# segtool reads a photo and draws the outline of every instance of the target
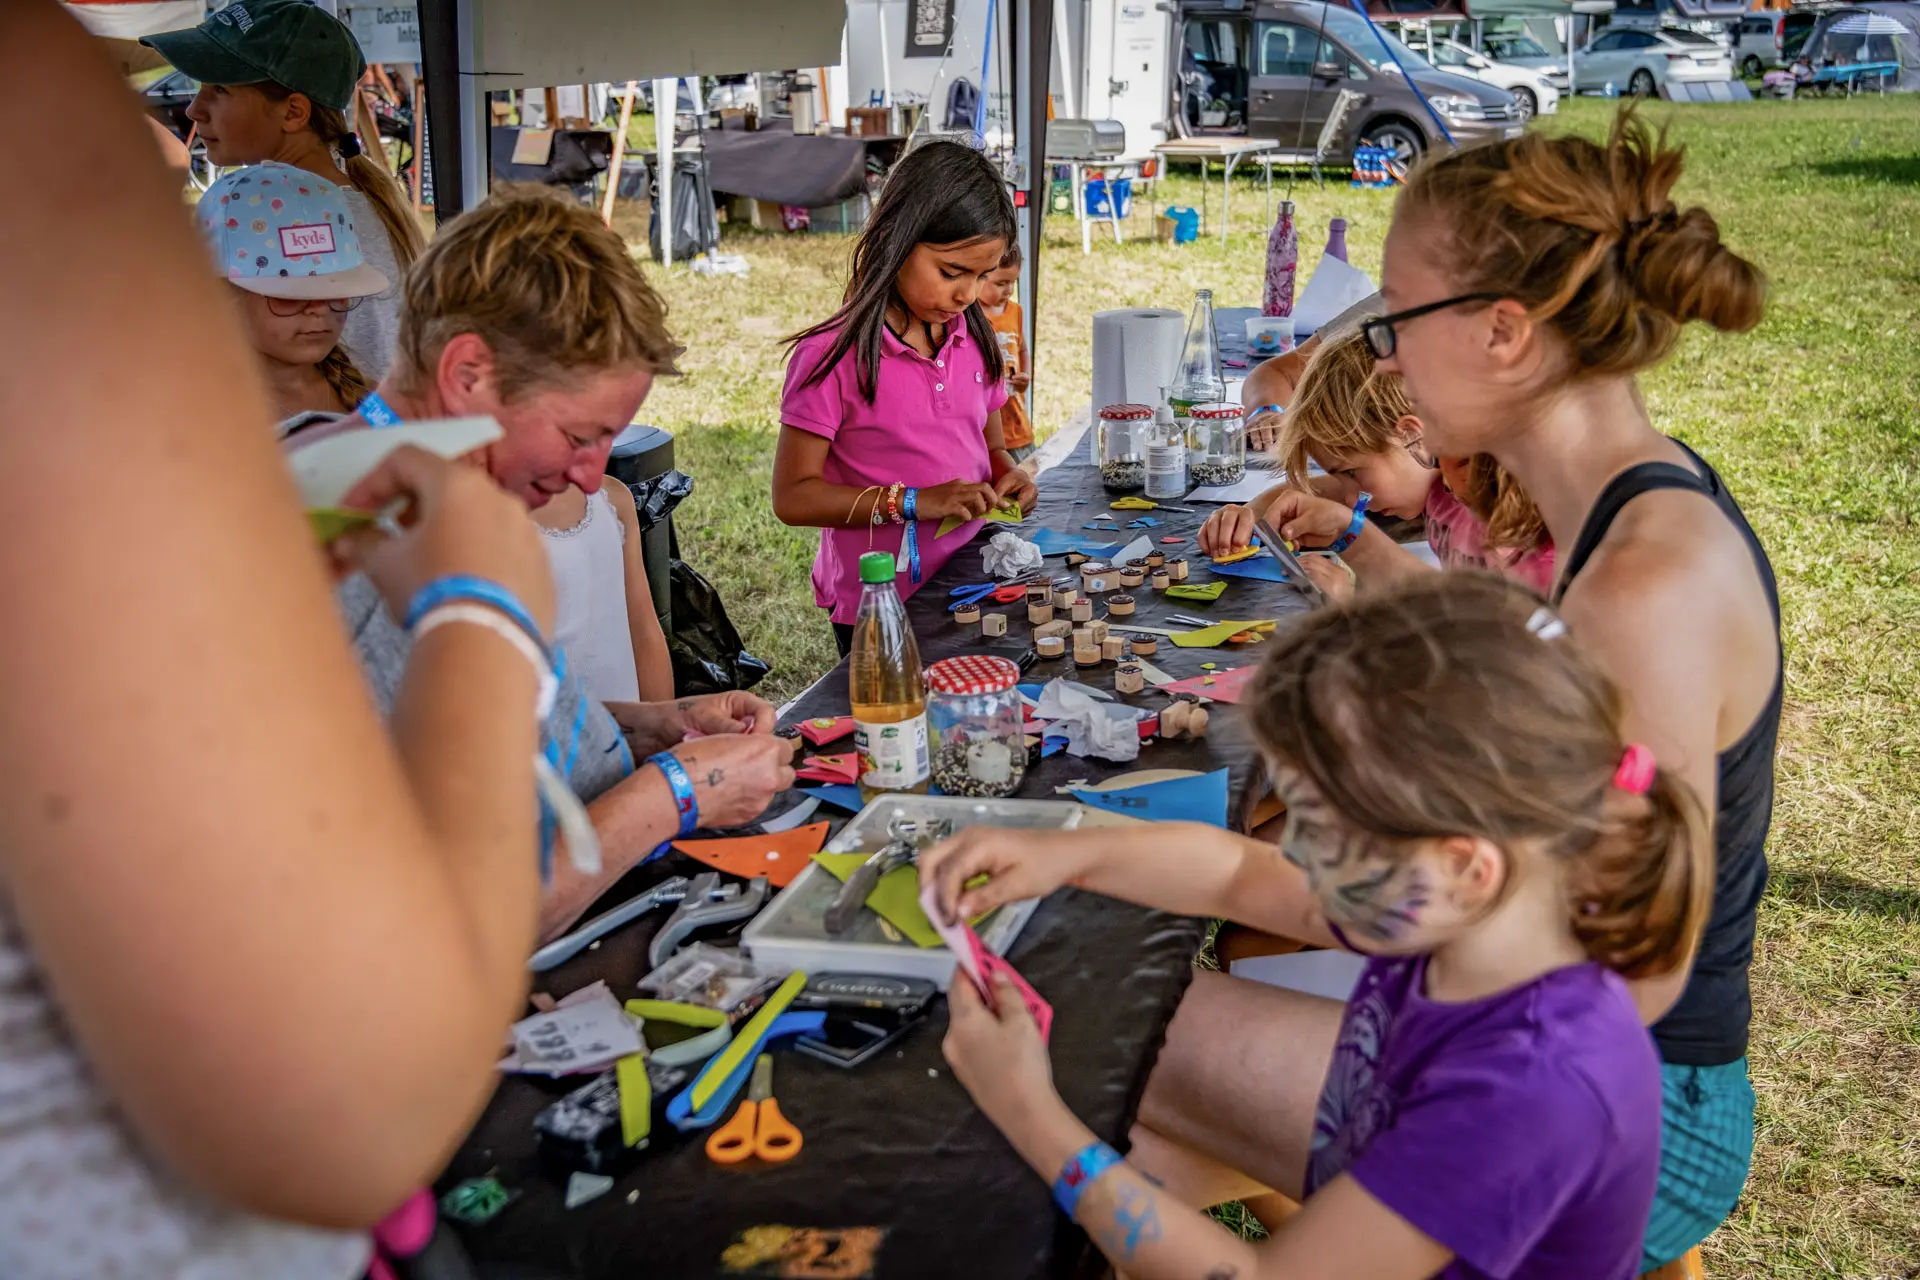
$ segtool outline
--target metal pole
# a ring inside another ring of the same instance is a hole
[[[671,223],[675,120],[677,105],[678,79],[656,79],[653,83],[657,151],[659,158],[657,177],[658,195],[655,212],[659,230],[661,261],[669,266],[673,258],[673,236]]]
[[[462,91],[459,62],[459,44],[455,0],[420,0],[421,45],[420,84],[416,86],[416,113],[424,102],[429,123],[423,143],[432,149],[432,183],[436,221],[443,224],[463,210],[463,154],[459,143],[460,99]],[[432,122],[440,122],[437,140],[433,135]],[[422,162],[417,154],[416,167]]]

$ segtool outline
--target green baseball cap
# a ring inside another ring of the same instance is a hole
[[[271,81],[336,110],[349,110],[355,85],[367,67],[360,47],[347,26],[308,0],[236,0],[195,27],[144,37],[139,43],[154,49],[180,72],[200,83],[242,85]]]

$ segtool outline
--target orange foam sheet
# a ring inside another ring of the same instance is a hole
[[[755,836],[673,841],[674,848],[722,872],[744,878],[766,875],[775,888],[784,888],[804,869],[812,855],[822,848],[831,824],[823,821],[788,831]]]

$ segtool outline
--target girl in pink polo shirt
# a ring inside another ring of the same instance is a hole
[[[1036,488],[1005,447],[1000,411],[1007,398],[1002,358],[988,318],[977,303],[981,286],[1016,237],[1013,209],[1000,175],[982,155],[954,142],[934,142],[913,151],[894,168],[859,243],[844,303],[834,315],[792,337],[772,489],[774,511],[784,523],[823,530],[812,576],[817,604],[828,611],[844,656],[861,595],[857,559],[868,550],[892,551],[901,570],[900,593],[907,597],[973,537],[987,511],[1010,497],[1031,512]],[[935,530],[949,516],[967,521],[942,538]]]

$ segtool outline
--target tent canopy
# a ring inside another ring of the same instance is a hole
[[[471,0],[472,62],[474,87],[483,90],[699,75],[729,74],[837,64],[846,12],[845,0],[727,0],[723,6],[670,0]]]

